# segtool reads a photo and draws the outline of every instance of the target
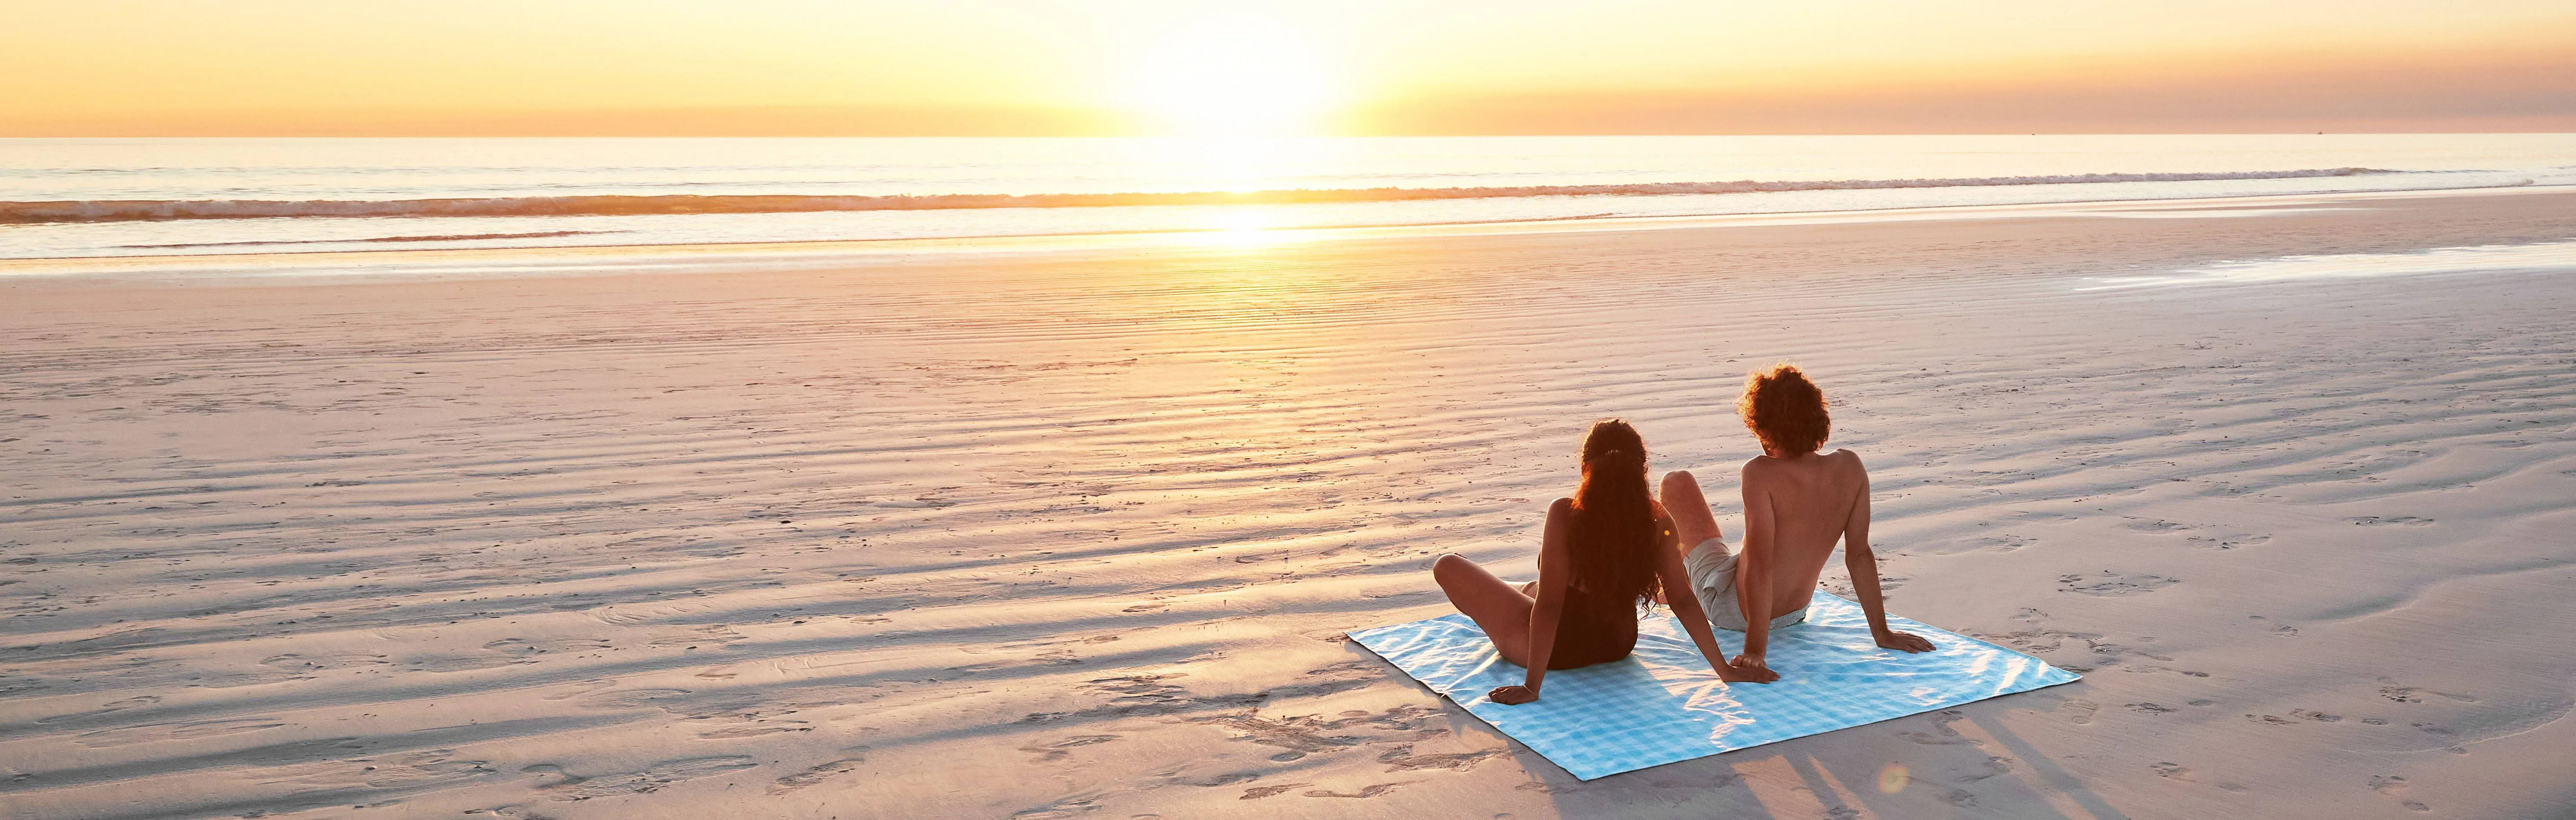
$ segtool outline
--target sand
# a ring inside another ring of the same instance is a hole
[[[2565,268],[2246,280],[2218,262],[2576,239],[2576,193],[2160,205],[2132,212],[1297,242],[1012,254],[881,254],[803,270],[372,281],[333,278],[9,277],[0,282],[0,805],[11,818],[191,816],[810,817],[2257,817],[2564,816],[2576,803],[2576,538],[2576,278]],[[1755,449],[1728,408],[1745,369],[1782,358],[1808,366],[1836,400],[1836,439],[1871,465],[1891,610],[2085,672],[2081,683],[1582,783],[1392,671],[1342,633],[1446,612],[1426,566],[1451,550],[1526,577],[1545,503],[1571,490],[1577,435],[1599,416],[1636,420],[1658,468],[1701,472],[1730,534],[1740,531],[1730,475]]]

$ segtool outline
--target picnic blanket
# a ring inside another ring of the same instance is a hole
[[[1922,636],[1936,645],[1933,652],[1912,654],[1876,647],[1857,603],[1817,591],[1805,623],[1771,631],[1765,662],[1781,679],[1768,685],[1720,683],[1671,612],[1659,608],[1641,622],[1635,652],[1625,660],[1547,673],[1539,701],[1517,706],[1496,705],[1485,696],[1493,687],[1524,682],[1525,669],[1502,660],[1481,630],[1462,613],[1358,631],[1349,636],[1426,686],[1583,780],[1901,717],[2078,680],[2078,676],[2026,654],[1890,615],[1890,627]],[[1718,630],[1715,635],[1730,657],[1741,651],[1743,633]]]

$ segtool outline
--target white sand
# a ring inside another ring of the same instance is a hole
[[[2576,239],[2576,194],[2521,194],[2083,217],[1353,240],[1267,247],[857,261],[840,270],[381,283],[0,279],[0,605],[0,807],[18,819],[214,815],[598,817],[1891,817],[2544,816],[2576,806],[2576,537],[2576,278],[2563,269],[2380,275],[2087,288],[2238,260]],[[1728,407],[1744,369],[1784,357],[1808,365],[1838,402],[1836,439],[1872,465],[1893,610],[2087,672],[2075,684],[1581,784],[1339,638],[1342,631],[1447,612],[1424,568],[1439,551],[1525,568],[1545,502],[1571,489],[1575,438],[1597,416],[1636,419],[1663,469],[1701,470],[1733,535],[1732,467],[1754,451]],[[1894,794],[1876,787],[1890,763],[1911,773]]]

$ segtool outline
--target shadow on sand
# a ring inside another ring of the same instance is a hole
[[[2063,700],[2065,693],[2024,694],[1585,781],[1580,780],[1444,699],[1454,729],[1464,734],[1483,733],[1504,741],[1532,779],[1518,788],[1547,793],[1562,817],[1829,818],[1954,816],[2104,820],[2128,817],[1997,719],[2004,710],[2032,707],[2032,697]]]

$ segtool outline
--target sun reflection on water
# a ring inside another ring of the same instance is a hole
[[[1251,247],[1275,244],[1286,238],[1284,232],[1272,229],[1279,223],[1269,209],[1256,206],[1236,206],[1213,213],[1212,228],[1207,235],[1208,243],[1236,247]]]

